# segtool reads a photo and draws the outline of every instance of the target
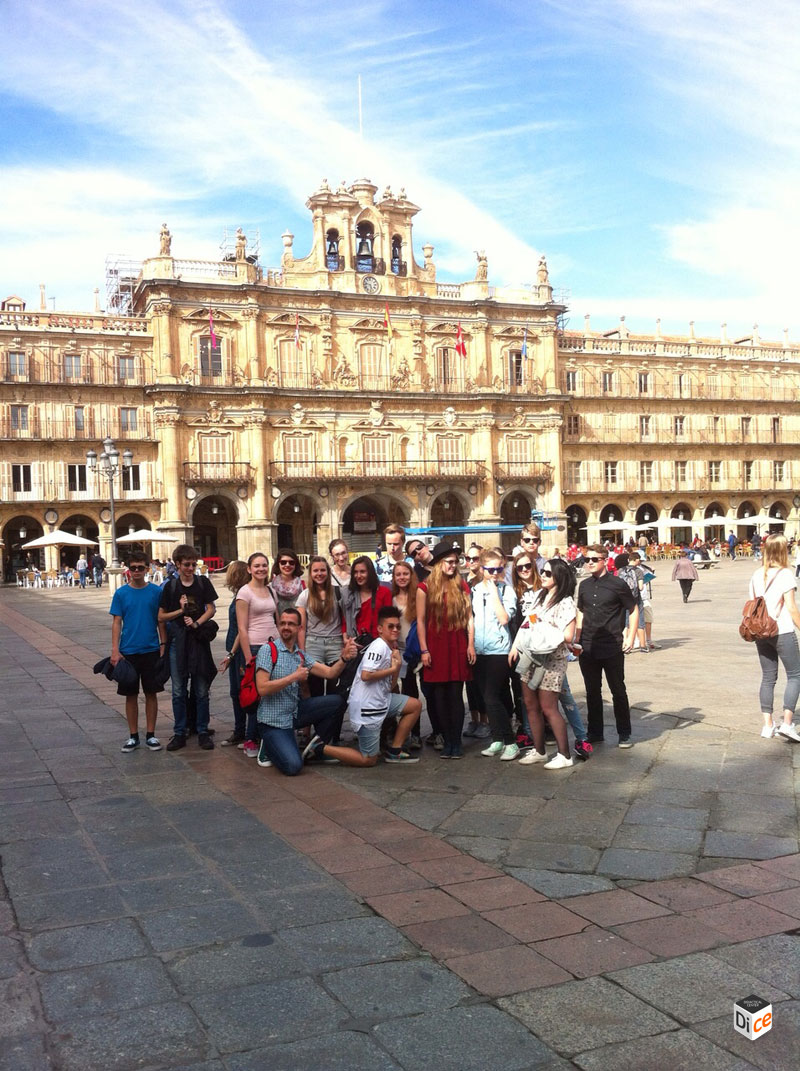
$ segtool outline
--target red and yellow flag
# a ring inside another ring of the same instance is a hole
[[[394,333],[388,307],[388,302],[385,302],[385,308],[384,327],[386,328],[388,341],[392,341]]]

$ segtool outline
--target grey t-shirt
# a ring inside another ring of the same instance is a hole
[[[300,593],[296,603],[297,607],[305,610],[307,617],[307,624],[306,635],[321,637],[333,637],[341,635],[341,620],[338,601],[334,591],[334,611],[329,621],[324,621],[318,618],[308,607],[309,590],[307,589]]]

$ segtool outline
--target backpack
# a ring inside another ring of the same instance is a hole
[[[257,691],[255,679],[256,669],[256,660],[254,656],[247,665],[239,687],[239,702],[243,712],[247,713],[259,703],[260,697]],[[271,638],[268,642],[273,666],[277,663],[278,652],[275,644]]]
[[[778,622],[770,616],[767,609],[765,598],[766,592],[775,577],[773,576],[765,587],[764,595],[746,601],[743,610],[742,622],[739,627],[740,636],[746,641],[750,642],[760,639],[770,639],[778,634]]]

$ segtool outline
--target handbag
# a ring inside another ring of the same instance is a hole
[[[421,659],[421,651],[418,634],[417,622],[415,619],[411,625],[407,636],[403,655],[404,661],[414,666]]]

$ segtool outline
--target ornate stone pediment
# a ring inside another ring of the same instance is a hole
[[[453,407],[449,406],[444,411],[442,417],[431,421],[427,426],[429,430],[438,431],[469,430],[471,425],[461,418]]]
[[[297,323],[300,328],[313,328],[316,326],[313,321],[304,315],[296,312],[287,312],[270,318],[268,322],[270,326],[281,326],[290,327],[293,331]]]
[[[385,332],[386,328],[382,319],[372,318],[364,318],[351,325],[348,329],[352,332],[371,332],[378,331]]]
[[[320,421],[310,416],[303,405],[299,402],[294,404],[288,416],[284,417],[280,417],[271,421],[272,426],[279,429],[291,429],[324,430],[326,425]]]
[[[213,318],[215,327],[220,326],[233,325],[239,322],[223,309],[217,308],[213,306],[203,306],[197,307],[183,314],[182,319],[184,322],[201,324],[208,327],[210,313],[213,313]]]
[[[189,415],[186,419],[186,424],[191,427],[225,427],[242,426],[241,418],[234,418],[227,414],[218,400],[212,399],[205,413]]]

